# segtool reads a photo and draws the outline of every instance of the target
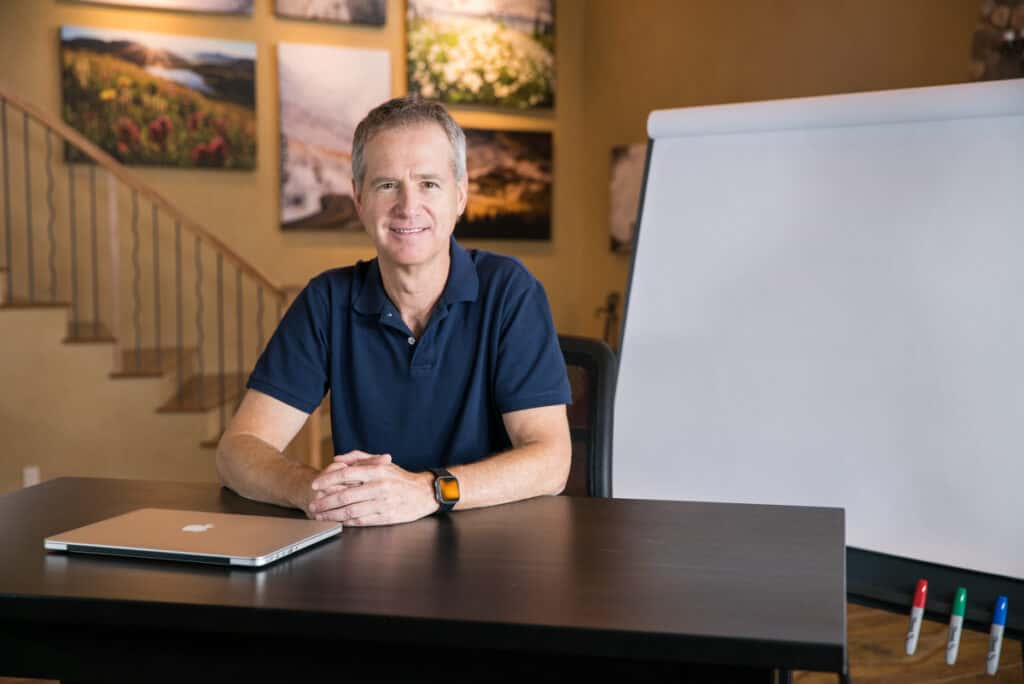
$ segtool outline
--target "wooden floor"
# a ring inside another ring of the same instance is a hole
[[[901,615],[851,604],[848,608],[848,637],[851,684],[964,684],[972,682],[996,682],[1024,684],[1021,641],[1004,640],[999,672],[994,678],[984,673],[987,648],[987,634],[964,631],[957,664],[951,667],[945,664],[946,625],[926,620],[922,627],[917,653],[912,657],[904,655],[904,640],[907,618]],[[797,672],[792,679],[796,684],[836,684],[837,676],[815,673]],[[0,677],[0,684],[43,684],[43,680],[12,679]]]
[[[1024,666],[1020,641],[1004,640],[998,675],[991,678],[984,673],[989,638],[986,633],[967,631],[963,633],[957,663],[952,666],[945,665],[945,652],[947,625],[929,620],[923,622],[917,650],[914,656],[905,656],[905,638],[908,616],[851,604],[848,608],[848,647],[851,684],[964,684],[972,682],[1010,682],[1024,684]],[[837,676],[799,672],[794,674],[793,681],[798,684],[835,684]]]

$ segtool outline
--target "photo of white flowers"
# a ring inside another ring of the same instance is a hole
[[[407,44],[408,92],[452,104],[496,106],[521,109],[554,107],[554,77],[555,31],[553,0],[408,0]]]
[[[551,133],[465,129],[467,148],[467,168],[469,184],[469,196],[466,211],[456,226],[456,238],[484,238],[548,240],[551,234],[550,222],[552,189],[552,138]]]
[[[610,247],[613,252],[632,252],[640,194],[642,186],[647,147],[645,143],[614,146],[611,151],[610,182]]]
[[[384,26],[386,22],[386,0],[276,0],[275,10],[277,15],[283,17],[337,23],[376,26]]]
[[[308,44],[281,43],[278,47],[278,58],[281,120],[281,226],[285,229],[324,229],[350,231],[362,231],[353,200],[351,159],[353,134],[358,123],[372,108],[391,97],[390,57],[387,50],[360,49]]]

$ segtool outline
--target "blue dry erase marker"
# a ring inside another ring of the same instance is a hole
[[[967,592],[965,588],[959,587],[956,592],[950,620],[946,653],[946,661],[947,665],[951,665],[955,664],[957,658],[965,613]]]
[[[994,675],[997,673],[1006,619],[1008,604],[1007,596],[999,596],[996,602],[990,633],[989,646],[986,663],[986,671],[988,675]]]

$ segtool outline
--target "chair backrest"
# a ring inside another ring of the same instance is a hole
[[[564,494],[611,497],[612,439],[614,392],[617,368],[617,360],[609,346],[603,340],[559,335],[559,341],[569,375],[573,404],[568,407],[573,452],[571,470]]]

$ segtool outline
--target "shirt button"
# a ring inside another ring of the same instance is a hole
[[[416,341],[416,340],[414,337],[410,336],[407,340],[409,345],[414,345]]]
[[[391,312],[387,312],[386,316],[388,317],[392,317],[392,313]]]

